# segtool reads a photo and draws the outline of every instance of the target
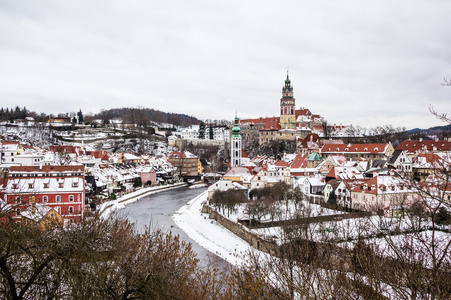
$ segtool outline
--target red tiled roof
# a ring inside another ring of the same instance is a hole
[[[414,153],[418,151],[422,150],[435,151],[433,150],[442,151],[451,151],[451,143],[450,141],[440,140],[437,141],[433,140],[426,140],[422,141],[416,140],[407,140],[398,145],[395,150],[401,150],[405,151],[410,154]]]
[[[307,162],[308,157],[306,156],[296,155],[296,156],[292,163],[290,167],[294,169],[299,168],[305,168],[307,165],[308,160]]]
[[[290,164],[287,162],[283,160],[280,160],[276,162],[275,165],[281,167],[288,167]]]
[[[103,150],[99,150],[101,151],[87,151],[86,154],[89,155],[93,156],[95,158],[104,160],[108,160],[109,158],[108,152]]]
[[[310,116],[313,114],[308,110],[310,109],[298,109],[300,110],[295,110],[295,114],[296,120],[299,116],[303,115],[301,116]]]
[[[240,119],[239,122],[240,125],[253,124],[265,124],[273,121],[280,122],[280,117],[259,117],[261,118],[249,119]]]
[[[325,144],[320,151],[322,153],[384,153],[388,144]]]
[[[50,146],[49,149],[50,151],[55,152],[63,152],[76,154],[80,153],[80,149],[82,153],[83,151],[83,149],[81,147],[77,146]]]
[[[187,155],[183,152],[177,151],[175,151],[171,153],[168,157],[169,158],[185,158],[186,156]]]
[[[298,138],[298,141],[302,147],[308,147],[308,142],[314,142],[316,143],[321,140],[320,139],[319,135],[314,133],[309,133],[304,139]]]
[[[266,121],[261,129],[260,129],[261,131],[266,130],[279,130],[281,129],[280,124],[280,118],[274,118],[270,120],[268,120]]]
[[[15,144],[19,145],[19,142],[11,141],[1,141],[0,144],[6,145],[10,145]]]
[[[44,173],[53,172],[77,171],[81,171],[85,170],[83,165],[69,166],[58,166],[52,165],[50,166],[11,166],[9,169],[11,173],[14,172],[46,172]]]

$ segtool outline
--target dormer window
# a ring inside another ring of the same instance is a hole
[[[29,183],[28,186],[29,189],[32,189],[34,187],[33,183]]]
[[[18,185],[19,184],[16,183],[12,184],[12,189],[18,189]]]

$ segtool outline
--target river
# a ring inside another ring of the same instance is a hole
[[[172,232],[173,235],[179,235],[181,240],[191,243],[194,251],[199,259],[202,266],[206,266],[210,258],[220,266],[226,267],[230,264],[199,245],[193,240],[180,228],[173,221],[172,216],[177,210],[191,200],[206,190],[206,188],[195,188],[191,189],[183,187],[148,195],[135,202],[128,204],[125,208],[117,212],[124,216],[130,221],[135,223],[138,231],[143,232],[146,227],[154,228],[158,228],[166,232]]]

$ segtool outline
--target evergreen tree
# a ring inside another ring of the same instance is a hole
[[[81,108],[77,114],[79,122],[80,123],[84,122],[83,118],[83,114],[81,110]]]
[[[205,123],[203,122],[201,122],[199,126],[199,139],[205,139]]]
[[[213,128],[211,123],[210,122],[209,129],[209,139],[212,140],[214,139]]]

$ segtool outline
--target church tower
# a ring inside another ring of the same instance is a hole
[[[241,148],[242,146],[242,139],[240,133],[240,128],[238,124],[238,118],[236,114],[235,119],[235,123],[232,129],[231,144],[231,167],[240,166],[241,166],[241,162],[242,152]]]
[[[287,76],[284,87],[282,89],[282,97],[280,100],[280,124],[282,129],[288,129],[296,127],[295,106],[295,100],[293,97],[293,87],[291,86],[291,82],[289,78],[288,71],[287,72]]]

